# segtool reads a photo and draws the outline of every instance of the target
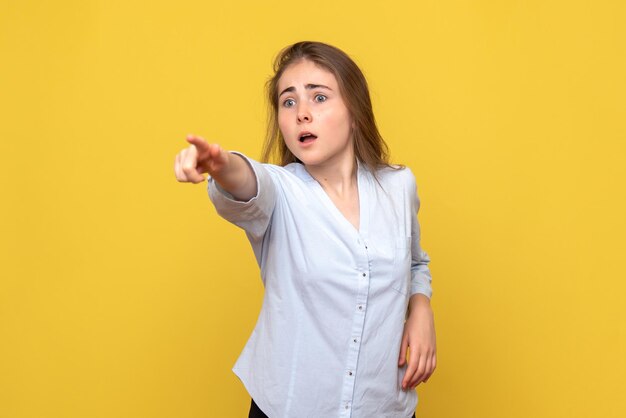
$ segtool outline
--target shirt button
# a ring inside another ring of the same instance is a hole
[[[348,371],[348,375],[351,376],[353,375],[352,371]]]
[[[349,405],[345,405],[345,409],[348,410],[349,409]]]
[[[356,337],[354,340],[353,338],[353,342],[356,343],[357,341]]]
[[[362,276],[365,277],[366,277],[366,273],[362,273]]]
[[[360,304],[358,307],[359,310],[362,310],[363,308],[362,304],[361,306]]]

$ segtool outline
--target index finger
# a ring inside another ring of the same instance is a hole
[[[209,148],[209,143],[202,138],[194,135],[189,134],[191,135],[187,135],[187,140],[190,144],[195,145],[199,153],[204,153],[208,152]]]
[[[402,380],[402,385],[403,389],[409,389],[409,382],[412,380],[413,376],[417,370],[419,362],[419,357],[417,353],[410,349],[408,365]]]

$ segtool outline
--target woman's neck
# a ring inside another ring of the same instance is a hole
[[[352,190],[357,184],[357,170],[358,166],[355,158],[352,155],[351,158],[347,158],[333,164],[309,166],[305,165],[307,171],[325,190],[329,191],[338,196],[344,195]]]

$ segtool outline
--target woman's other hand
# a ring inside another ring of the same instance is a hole
[[[408,365],[402,381],[402,390],[413,389],[419,384],[427,381],[434,371],[436,366],[436,343],[433,311],[430,305],[430,300],[427,296],[420,294],[415,294],[411,298],[408,318],[405,323],[401,345],[398,366],[401,367],[407,363],[407,354],[408,356]]]

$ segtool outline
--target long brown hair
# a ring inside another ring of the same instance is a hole
[[[278,124],[278,82],[284,71],[291,65],[303,60],[308,60],[332,73],[337,80],[341,95],[354,123],[353,136],[355,154],[358,160],[364,164],[374,173],[382,166],[389,166],[389,152],[388,147],[379,132],[375,121],[367,81],[359,68],[349,56],[338,48],[323,43],[306,41],[296,43],[285,48],[279,53],[274,62],[274,76],[267,81],[266,86],[268,105],[268,120],[267,133],[262,153],[262,162],[275,162],[283,166],[293,162],[299,162],[286,146]]]

